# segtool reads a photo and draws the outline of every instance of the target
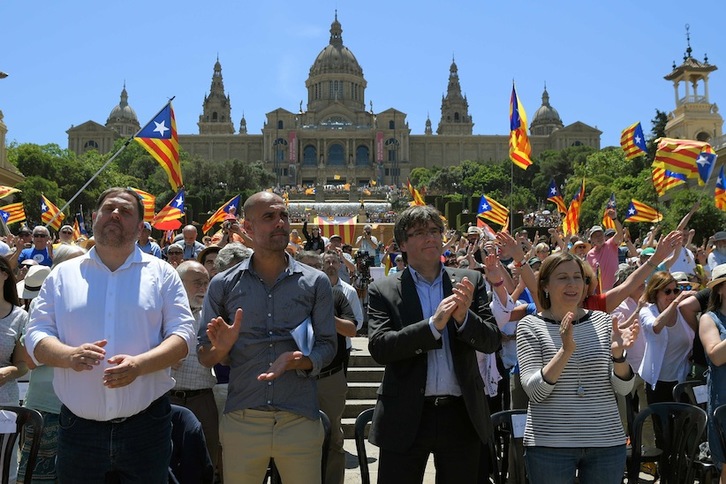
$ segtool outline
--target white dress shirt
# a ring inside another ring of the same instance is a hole
[[[86,419],[102,421],[132,416],[147,408],[152,402],[174,387],[169,368],[137,377],[131,384],[121,388],[110,389],[103,385],[103,371],[111,366],[107,360],[116,355],[139,355],[159,345],[166,338],[176,334],[182,338],[191,350],[196,341],[193,329],[193,318],[185,291],[180,278],[173,267],[164,261],[147,254],[136,248],[119,269],[112,272],[98,257],[95,248],[85,255],[66,262],[51,272],[43,285],[29,324],[25,341],[29,354],[38,363],[34,354],[35,346],[45,337],[56,337],[63,343],[73,347],[106,339],[106,359],[91,370],[75,371],[69,368],[55,368],[53,384],[59,399],[76,415]]]

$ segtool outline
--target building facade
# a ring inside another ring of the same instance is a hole
[[[224,88],[220,59],[214,65],[210,91],[203,101],[203,111],[199,118],[197,134],[178,134],[180,146],[192,155],[212,161],[235,159],[252,162],[261,160],[275,174],[279,185],[316,185],[348,183],[355,187],[371,183],[401,185],[414,167],[448,167],[467,160],[499,162],[508,158],[508,136],[473,134],[474,121],[469,113],[468,99],[462,92],[456,61],[451,62],[446,93],[442,96],[440,118],[434,134],[431,119],[427,120],[422,134],[413,134],[405,112],[392,108],[376,113],[365,98],[367,82],[355,55],[343,44],[342,27],[336,15],[330,29],[330,41],[315,58],[306,81],[307,103],[294,110],[279,108],[268,113],[260,134],[249,134],[243,115],[236,133],[231,115],[231,100]],[[534,157],[546,150],[558,150],[575,145],[587,145],[599,150],[601,131],[580,121],[565,126],[556,110],[550,104],[549,95],[545,87],[542,97],[542,104],[531,119],[530,138]],[[102,153],[109,152],[115,139],[133,134],[139,125],[136,115],[128,104],[128,97],[124,86],[119,105],[114,108],[105,126],[90,120],[68,130],[69,148],[78,154],[94,148]]]

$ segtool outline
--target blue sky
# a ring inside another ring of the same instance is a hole
[[[674,108],[673,84],[663,79],[675,61],[680,64],[686,47],[685,25],[689,23],[694,57],[722,67],[711,75],[710,100],[726,106],[726,55],[715,19],[724,19],[726,6],[722,0],[703,0],[695,6],[671,0],[576,2],[407,1],[242,1],[108,2],[43,0],[0,3],[0,69],[10,76],[0,81],[0,106],[8,129],[7,142],[55,143],[67,148],[67,129],[91,119],[104,124],[125,82],[130,102],[143,126],[173,95],[179,134],[195,134],[204,96],[209,91],[214,62],[219,54],[236,130],[243,112],[251,134],[260,134],[266,113],[280,107],[296,112],[301,100],[307,101],[305,83],[311,64],[329,40],[329,29],[336,9],[343,28],[343,43],[355,54],[367,80],[366,99],[379,112],[392,107],[408,114],[407,120],[413,134],[422,134],[428,114],[436,130],[452,57],[456,58],[463,92],[467,95],[476,134],[508,134],[508,105],[512,79],[530,119],[540,104],[545,82],[552,102],[566,126],[578,120],[602,130],[602,147],[619,143],[620,130],[639,120],[648,134],[656,108],[668,112]]]

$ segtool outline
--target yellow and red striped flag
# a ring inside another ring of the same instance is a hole
[[[580,211],[585,192],[585,180],[583,180],[580,187],[573,197],[564,220],[563,221],[563,231],[565,236],[576,235],[579,231],[579,223]]]
[[[508,225],[509,209],[492,198],[482,194],[477,211],[477,216],[487,219],[504,227],[505,229]]]
[[[626,214],[625,222],[648,222],[652,223],[662,221],[663,216],[660,212],[646,204],[634,199],[632,199],[627,211]]]
[[[206,234],[217,222],[223,222],[226,216],[231,213],[237,217],[240,200],[240,195],[237,195],[218,208],[216,212],[205,222],[202,228],[202,233]]]
[[[567,209],[563,198],[558,188],[554,178],[552,178],[548,190],[548,196],[547,200],[553,202],[557,207],[559,213],[567,213]]]
[[[136,134],[134,138],[158,161],[166,173],[172,189],[176,191],[183,185],[179,154],[179,146],[174,112],[170,101],[153,119]]]
[[[724,168],[725,167],[721,166],[719,175],[716,182],[714,197],[715,201],[715,207],[723,211],[726,211],[726,180],[724,177]]]
[[[163,207],[156,215],[151,225],[176,220],[184,216],[185,206],[185,194],[184,189],[181,189],[168,204]]]
[[[513,84],[509,107],[510,121],[509,156],[513,163],[517,166],[525,170],[533,163],[531,159],[531,146],[527,132],[527,123],[526,114],[522,105],[517,95],[515,85]]]
[[[423,198],[418,190],[411,183],[410,179],[407,179],[407,188],[412,198],[412,201],[411,205],[416,205],[425,206],[426,204]]]
[[[24,211],[23,202],[17,202],[0,207],[0,210],[7,212],[9,216],[8,220],[6,220],[6,224],[10,224],[26,220],[26,216]]]
[[[652,181],[658,196],[662,196],[668,190],[682,184],[686,184],[686,175],[672,172],[654,164],[652,168]]]
[[[604,229],[614,229],[616,228],[614,220],[609,216],[607,214],[608,210],[612,208],[612,209],[616,209],[616,203],[614,193],[612,193],[610,198],[607,203],[606,207],[603,214],[602,225]]]
[[[679,173],[684,175],[688,178],[696,178],[701,186],[705,184],[710,173],[705,173],[714,168],[716,156],[713,148],[707,143],[698,141],[667,138],[660,138],[658,144],[653,166],[665,169],[675,173]],[[699,164],[700,160],[705,160],[704,167],[710,169],[702,174],[699,173]]]
[[[141,199],[144,210],[144,215],[143,220],[146,222],[151,222],[154,218],[156,197],[149,193],[136,188],[131,187],[131,189],[137,193]]]
[[[11,194],[16,193],[22,191],[16,188],[5,186],[1,186],[0,184],[0,198],[3,198]]]
[[[62,225],[65,215],[60,210],[60,209],[51,202],[43,195],[41,195],[41,221],[55,230],[58,231]]]
[[[645,155],[647,154],[647,150],[645,138],[643,134],[641,123],[637,122],[622,131],[620,141],[621,146],[625,154],[626,160],[631,160],[639,156]]]
[[[78,219],[74,217],[73,232],[73,240],[76,241],[81,238],[81,233],[79,224]]]

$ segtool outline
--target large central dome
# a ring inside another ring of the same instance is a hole
[[[335,19],[331,25],[330,34],[330,43],[319,53],[310,70],[310,76],[314,76],[323,74],[336,73],[350,74],[363,77],[363,71],[354,55],[348,48],[343,45],[341,25],[337,19],[337,13]]]

